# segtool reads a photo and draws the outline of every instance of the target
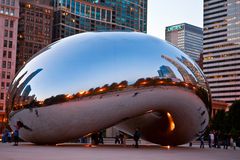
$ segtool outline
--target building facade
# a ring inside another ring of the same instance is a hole
[[[15,73],[16,58],[17,38],[18,19],[19,17],[19,1],[17,0],[1,0],[0,3],[0,61],[1,65],[0,70],[1,75],[0,76],[0,82],[1,86],[0,91],[0,126],[3,121],[3,117],[5,112],[6,106],[5,102],[6,98],[6,93],[11,82],[14,77]]]
[[[72,35],[88,31],[130,31],[147,32],[147,0],[121,0],[123,1],[115,0],[54,0],[54,16],[53,37],[53,41]]]
[[[203,70],[208,80],[210,87],[213,100],[217,100],[224,101],[230,104],[234,101],[240,98],[240,0],[204,0],[204,48],[203,55],[204,57]]]
[[[20,0],[20,7],[18,31],[18,42],[17,53],[16,70],[18,71],[26,62],[26,61],[41,49],[51,43],[52,39],[52,30],[53,12],[53,8],[48,0]]]
[[[194,60],[198,63],[200,59],[200,55],[202,54],[203,47],[202,49],[203,41],[203,33],[202,28],[185,23],[181,23],[183,24],[179,24],[166,27],[165,32],[165,39],[170,42],[177,47],[182,50],[187,54]]]

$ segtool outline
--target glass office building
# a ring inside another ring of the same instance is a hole
[[[192,25],[185,23],[181,23],[183,24],[179,24],[166,27],[165,32],[165,39],[170,42],[177,47],[182,50],[187,54],[194,60],[197,62],[199,62],[200,56],[202,53],[203,47],[202,49],[203,41],[203,32],[202,28]]]
[[[53,41],[72,35],[88,31],[130,31],[145,32],[146,34],[147,28],[147,0],[121,0],[123,1],[115,0],[54,0],[54,10]]]
[[[204,72],[207,77],[210,87],[213,99],[227,102],[229,104],[238,99],[240,99],[240,0],[204,0],[204,50],[203,54],[204,58],[203,69]]]

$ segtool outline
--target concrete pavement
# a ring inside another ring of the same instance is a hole
[[[55,146],[39,146],[29,143],[22,143],[18,146],[14,146],[11,144],[4,144],[0,143],[0,160],[127,160],[125,159],[134,160],[186,160],[190,159],[195,160],[240,160],[240,149],[235,150],[231,149],[226,150],[222,149],[210,149],[208,148],[200,149],[198,145],[195,145],[191,148],[187,146],[173,147],[170,148],[150,145],[142,145],[138,149],[131,146],[109,145],[102,145],[95,147],[90,147],[86,145],[76,144],[63,144]]]

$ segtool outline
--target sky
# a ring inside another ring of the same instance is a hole
[[[148,24],[147,33],[154,36],[158,37],[162,39],[165,39],[165,27],[167,26],[185,22],[196,26],[202,27],[203,25],[203,0],[148,0]]]

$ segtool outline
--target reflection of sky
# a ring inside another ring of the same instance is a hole
[[[29,84],[31,87],[30,95],[36,94],[38,101],[59,94],[71,94],[79,91],[102,86],[105,84],[110,84],[114,82],[118,83],[124,80],[126,80],[131,83],[135,82],[139,78],[153,77],[158,76],[159,67],[162,65],[170,66],[172,70],[176,73],[176,77],[183,80],[176,67],[165,60],[161,58],[161,54],[166,54],[176,60],[175,56],[179,56],[179,50],[170,46],[166,43],[162,43],[158,39],[141,36],[144,34],[132,33],[127,37],[121,37],[120,33],[115,34],[114,36],[110,33],[105,34],[105,37],[101,36],[105,33],[88,33],[74,36],[73,37],[62,40],[54,45],[48,50],[34,58],[20,73],[23,73],[28,70],[26,77],[32,72],[40,68],[44,68],[41,72],[33,78]],[[98,38],[94,35],[98,34]]]

